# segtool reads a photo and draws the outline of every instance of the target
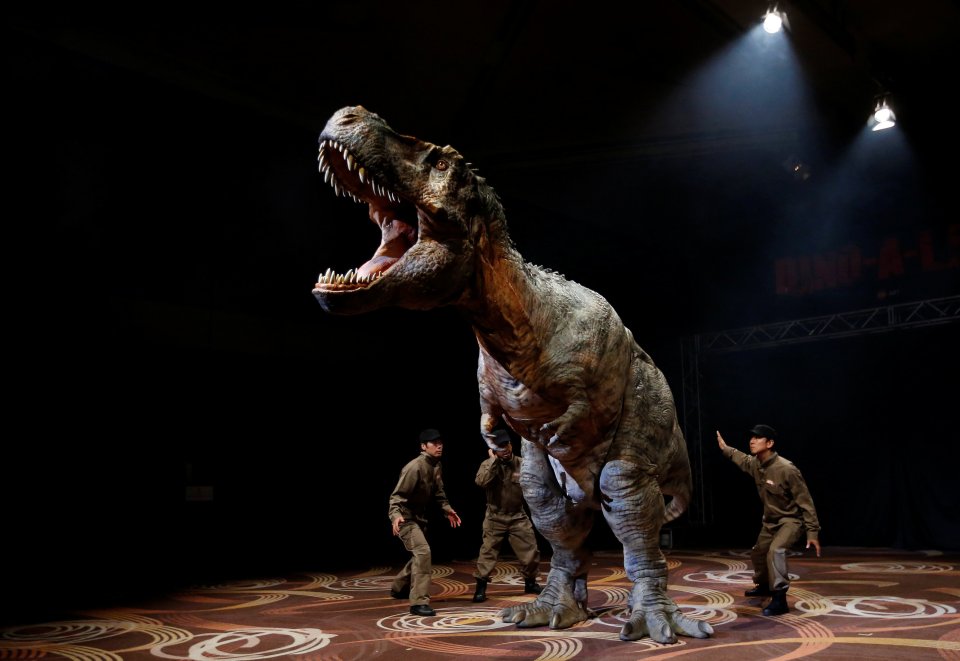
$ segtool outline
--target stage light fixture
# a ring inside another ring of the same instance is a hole
[[[878,101],[871,119],[873,123],[872,130],[877,131],[888,129],[896,125],[896,117],[894,112],[890,106],[886,97],[881,97]]]
[[[766,32],[773,34],[779,32],[784,25],[785,21],[785,14],[777,9],[777,5],[772,5],[763,17],[763,27]]]

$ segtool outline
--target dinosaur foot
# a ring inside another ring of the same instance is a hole
[[[590,612],[578,603],[572,607],[563,604],[551,605],[538,603],[539,599],[531,603],[503,609],[500,614],[504,621],[516,623],[519,628],[530,628],[549,624],[550,629],[566,629],[579,622],[585,621],[591,616]]]
[[[688,617],[678,611],[671,614],[656,610],[651,612],[633,612],[628,622],[625,623],[620,632],[620,639],[626,641],[638,640],[649,635],[654,641],[665,644],[677,642],[677,634],[698,638],[708,638],[714,631],[709,623]]]
[[[551,569],[546,585],[540,595],[532,602],[502,609],[498,614],[505,622],[516,623],[519,628],[529,628],[546,625],[553,629],[565,629],[590,618],[592,614],[583,604],[574,597],[574,580],[564,572]]]
[[[621,629],[620,639],[627,641],[638,640],[647,636],[660,643],[671,644],[677,642],[677,634],[698,638],[707,638],[714,632],[713,627],[707,622],[691,618],[683,614],[671,599],[661,590],[657,589],[651,593],[647,592],[639,603],[644,605],[632,607],[630,618]]]

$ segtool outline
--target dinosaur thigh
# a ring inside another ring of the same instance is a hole
[[[656,467],[638,453],[627,453],[610,459],[604,466],[600,476],[601,508],[612,531],[623,545],[625,569],[630,580],[635,581],[642,576],[666,582],[666,562],[659,548],[659,533],[664,514],[664,500],[656,479]]]
[[[539,532],[550,542],[553,552],[551,566],[562,568],[572,576],[586,575],[590,555],[584,545],[593,523],[595,509],[578,485],[572,479],[566,479],[567,489],[562,488],[554,466],[556,462],[537,444],[523,438],[520,484],[534,524]]]

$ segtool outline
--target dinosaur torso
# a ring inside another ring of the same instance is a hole
[[[596,505],[595,483],[599,465],[614,437],[621,415],[633,342],[627,329],[603,297],[557,274],[522,261],[514,251],[507,251],[507,256],[485,260],[481,267],[481,298],[464,302],[465,312],[472,322],[480,350],[478,377],[484,433],[489,432],[501,417],[522,437],[542,447],[555,461],[555,472],[569,474],[577,486],[568,483],[567,488]]]
[[[367,206],[369,219],[381,229],[381,243],[369,260],[341,275],[329,269],[319,277],[312,293],[326,311],[337,314],[358,314],[388,306],[422,309],[455,306],[472,326],[479,348],[480,432],[493,449],[493,430],[502,421],[522,437],[523,462],[520,482],[534,523],[554,549],[547,586],[533,603],[504,609],[502,616],[523,626],[567,627],[590,616],[585,604],[589,551],[584,543],[598,509],[624,546],[625,569],[634,586],[630,598],[632,614],[620,637],[631,640],[649,635],[659,642],[675,642],[675,632],[698,637],[710,635],[710,626],[682,615],[666,593],[666,563],[657,546],[660,524],[681,514],[690,498],[691,478],[685,443],[677,423],[672,394],[663,376],[603,296],[558,274],[525,261],[510,240],[502,206],[492,189],[455,150],[396,133],[378,116],[360,107],[347,107],[333,114],[320,137],[319,169],[335,191]]]

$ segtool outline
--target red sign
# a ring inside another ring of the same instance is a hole
[[[921,231],[915,239],[907,244],[898,237],[888,237],[882,240],[876,252],[867,252],[858,245],[849,245],[837,251],[804,256],[778,258],[775,263],[776,295],[801,296],[821,291],[874,283],[888,283],[914,274],[956,271],[960,268],[960,223],[947,226],[945,234],[927,230]]]

